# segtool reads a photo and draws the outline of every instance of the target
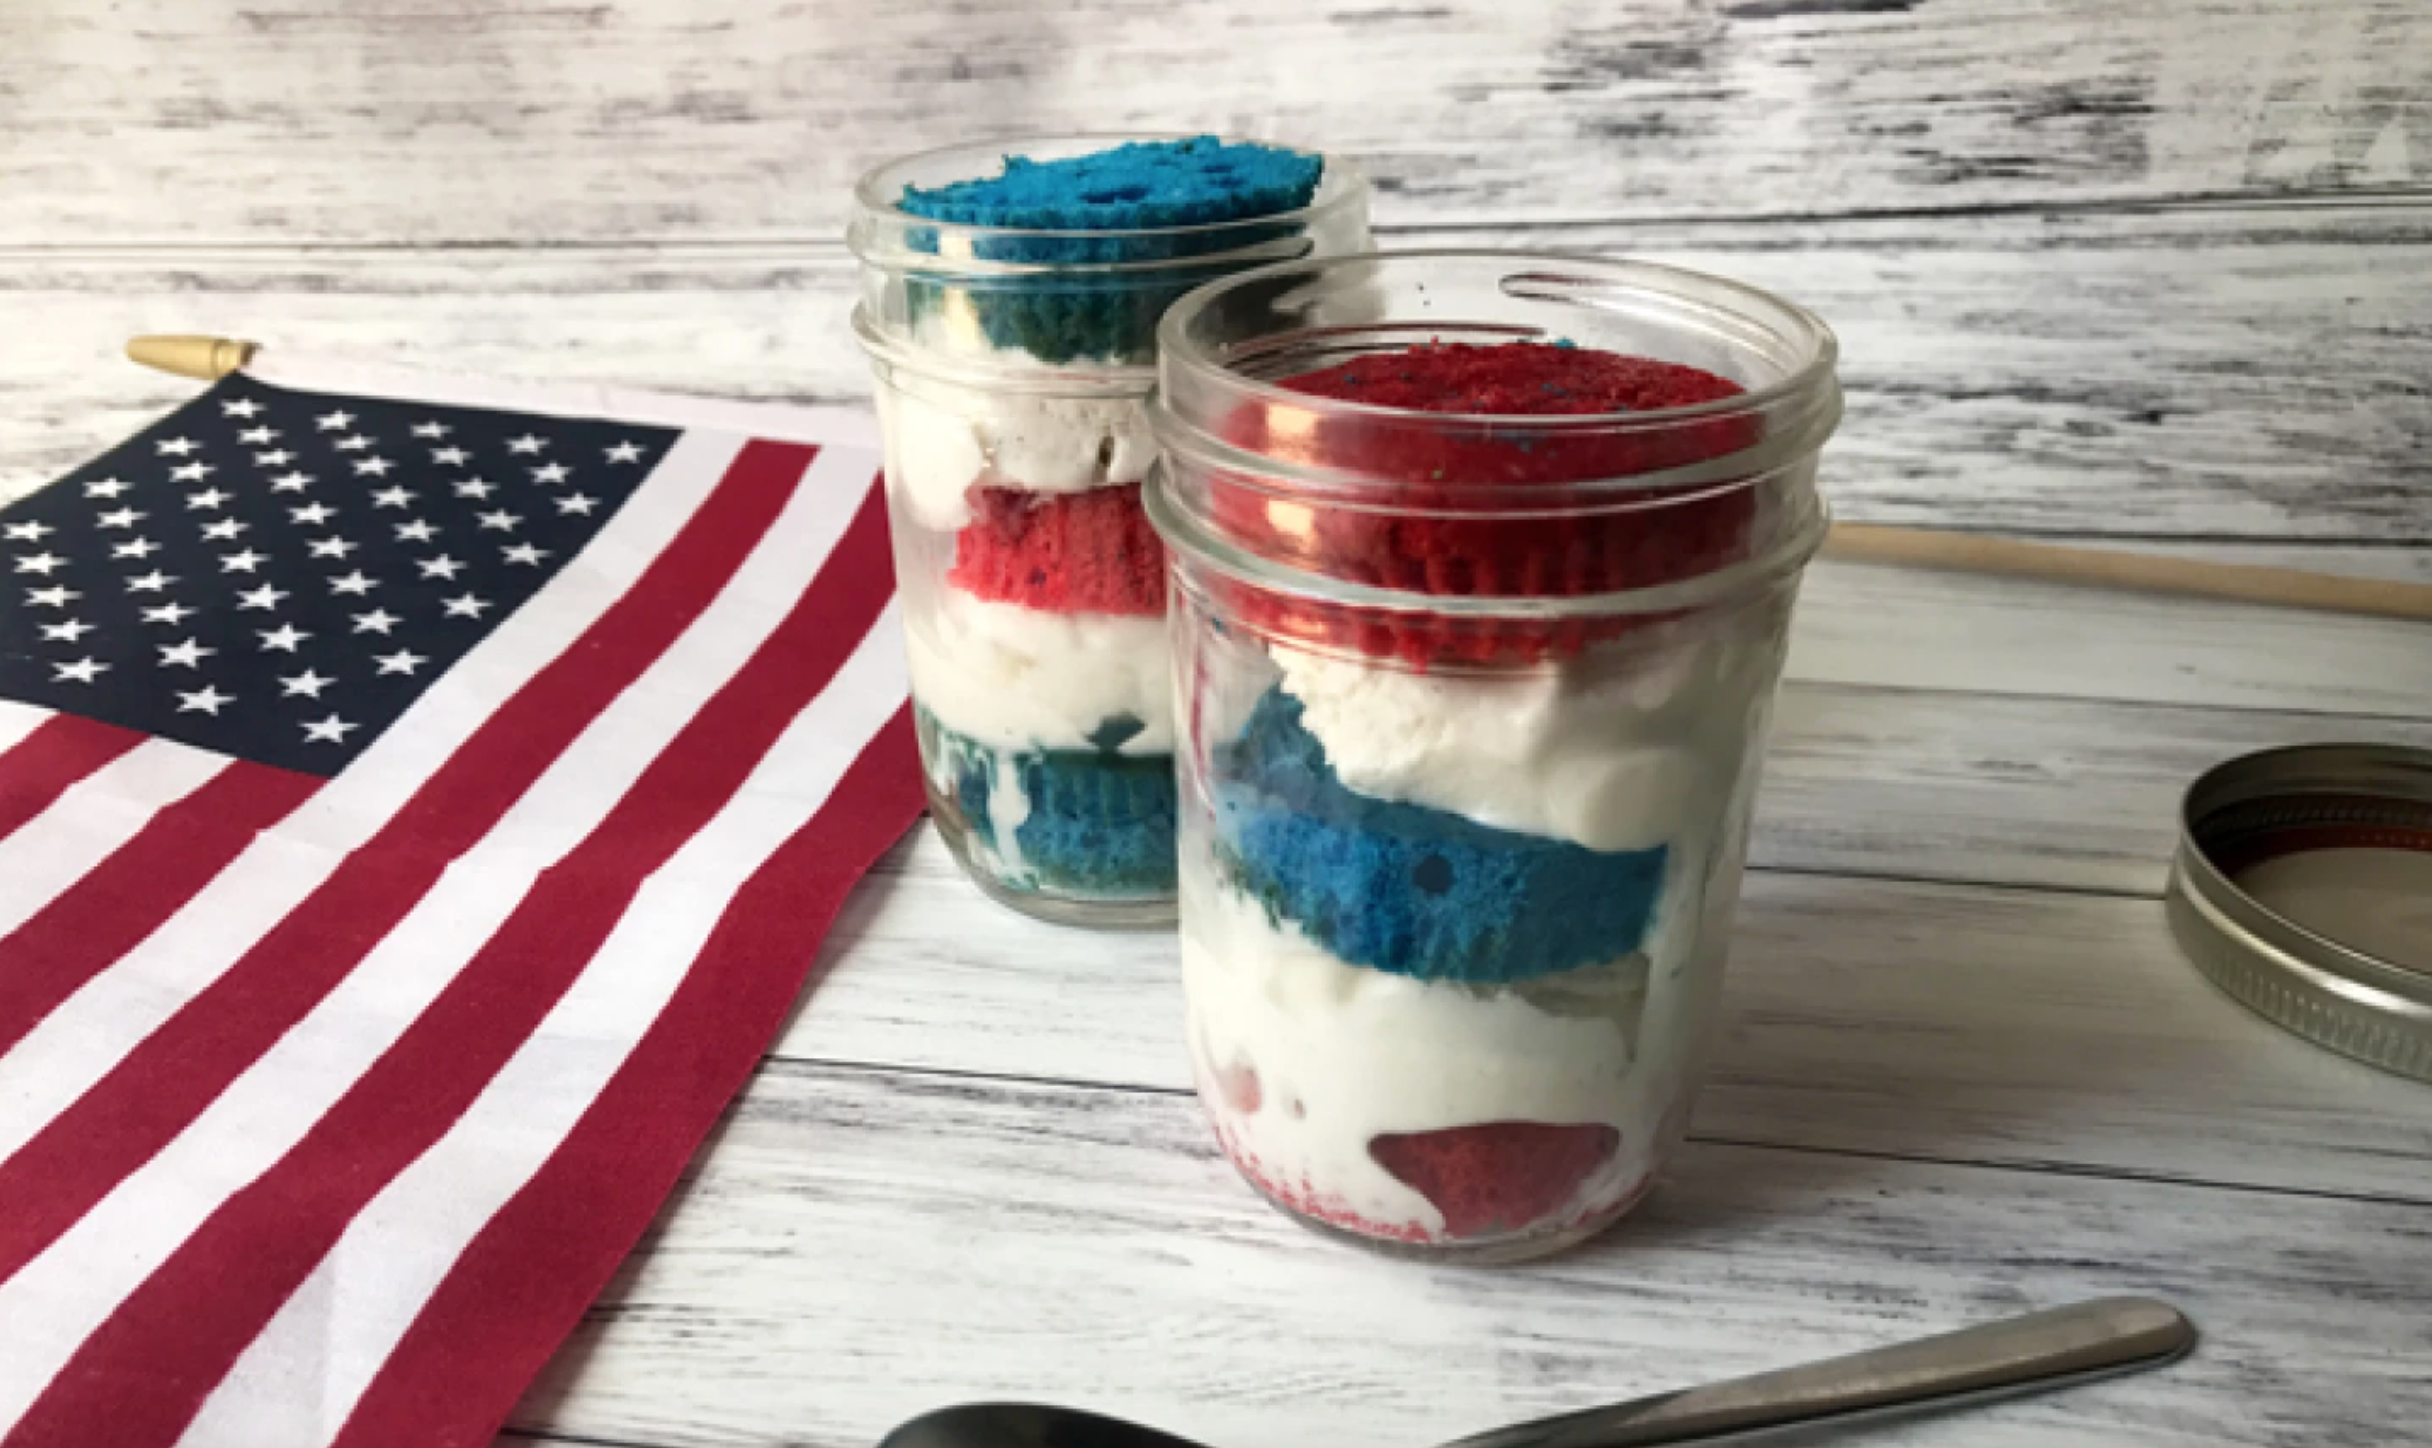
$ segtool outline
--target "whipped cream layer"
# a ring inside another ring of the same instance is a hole
[[[1136,719],[1141,727],[1115,746],[1122,755],[1170,754],[1173,736],[1167,636],[1163,619],[1086,614],[1060,615],[982,599],[942,586],[907,591],[906,629],[912,691],[922,706],[950,729],[984,745],[1008,750],[1097,749],[1109,720]]]
[[[1712,1010],[1703,971],[1659,953],[1694,947],[1695,929],[1666,933],[1654,958],[1642,955],[1515,989],[1477,990],[1362,969],[1338,961],[1288,923],[1275,923],[1186,852],[1182,946],[1191,1048],[1203,1098],[1229,1151],[1272,1187],[1372,1223],[1413,1227],[1424,1239],[1440,1236],[1445,1224],[1437,1205],[1377,1162],[1370,1145],[1381,1135],[1435,1132],[1490,1123],[1603,1124],[1619,1132],[1619,1148],[1576,1190],[1565,1219],[1583,1220],[1621,1204],[1643,1184],[1678,1136],[1692,1083],[1688,1057]],[[1698,915],[1693,893],[1683,914]]]
[[[1282,647],[1271,650],[1284,689],[1304,703],[1303,724],[1320,742],[1344,785],[1360,794],[1448,811],[1493,827],[1569,841],[1600,851],[1647,849],[1709,831],[1728,799],[1762,720],[1778,661],[1764,641],[1767,631],[1683,623],[1655,626],[1558,664],[1504,672],[1413,672],[1390,661],[1320,655]]]
[[[905,376],[876,390],[891,482],[913,517],[926,527],[953,532],[971,521],[966,494],[974,486],[1002,487],[1044,494],[1069,494],[1142,481],[1157,454],[1144,395],[1136,397],[1074,396],[1007,388],[974,387],[933,378]],[[1046,371],[1045,365],[1015,348],[992,352],[994,362],[1012,369]]]

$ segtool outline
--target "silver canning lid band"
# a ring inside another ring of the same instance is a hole
[[[2296,924],[2259,903],[2234,882],[2246,865],[2303,849],[2344,847],[2432,849],[2432,752],[2389,746],[2336,744],[2269,750],[2232,760],[2200,776],[2186,794],[2167,904],[2172,931],[2198,967],[2230,996],[2297,1035],[2386,1070],[2432,1081],[2432,974],[2361,951]]]

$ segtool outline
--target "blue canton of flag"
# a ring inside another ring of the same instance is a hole
[[[436,679],[573,560],[662,458],[677,434],[657,427],[285,391],[237,376],[55,485],[0,511],[0,695],[284,769],[333,776],[390,726]]]

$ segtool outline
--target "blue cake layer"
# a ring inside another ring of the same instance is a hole
[[[1301,701],[1273,688],[1258,703],[1239,740],[1216,751],[1213,767],[1221,859],[1241,888],[1277,918],[1293,921],[1339,959],[1412,978],[1477,984],[1511,983],[1612,961],[1640,948],[1652,921],[1665,876],[1666,847],[1626,852],[1598,852],[1573,843],[1497,829],[1449,812],[1363,796],[1342,785],[1319,740],[1303,726]]]
[[[1096,896],[1164,896],[1175,891],[1176,796],[1171,755],[1125,755],[1114,750],[1139,728],[1136,721],[1112,721],[1099,732],[1100,750],[1000,751],[946,729],[924,713],[921,719],[932,759],[945,761],[953,798],[973,836],[993,846],[998,838],[998,791],[1006,770],[1027,805],[1027,815],[1012,829],[1025,878],[999,880],[1009,888],[1044,888]]]
[[[1106,233],[1101,236],[987,236],[976,239],[974,252],[982,260],[1068,266],[1167,261],[1214,250],[1232,250],[1264,238],[1231,230],[1213,235],[1174,234],[1173,229],[1245,221],[1297,210],[1311,203],[1322,175],[1322,158],[1281,148],[1202,137],[1180,141],[1132,142],[1087,155],[1044,161],[1009,155],[1002,173],[926,189],[908,187],[896,205],[907,214],[949,223],[1023,230]],[[1158,318],[1181,294],[1225,271],[1224,266],[1159,270],[1155,275],[1030,276],[995,279],[912,276],[906,291],[915,314],[969,314],[994,348],[1018,347],[1045,361],[1147,358]],[[915,230],[907,240],[917,250],[937,250],[935,235]]]

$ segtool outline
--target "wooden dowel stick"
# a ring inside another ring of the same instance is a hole
[[[154,335],[130,339],[125,350],[132,361],[164,372],[213,382],[245,365],[257,349],[256,343],[234,339],[205,336]]]
[[[1825,556],[1852,562],[1895,564],[2421,621],[2432,621],[2432,585],[2328,575],[2304,571],[2029,542],[1944,531],[1843,523],[1833,525],[1824,548]]]
[[[2302,571],[2027,542],[1953,532],[1848,523],[1834,525],[1823,548],[1826,556],[1847,561],[1892,564],[2432,622],[2432,585],[2354,578]],[[254,342],[203,336],[147,336],[129,341],[128,356],[142,365],[212,381],[244,365],[258,348]]]

